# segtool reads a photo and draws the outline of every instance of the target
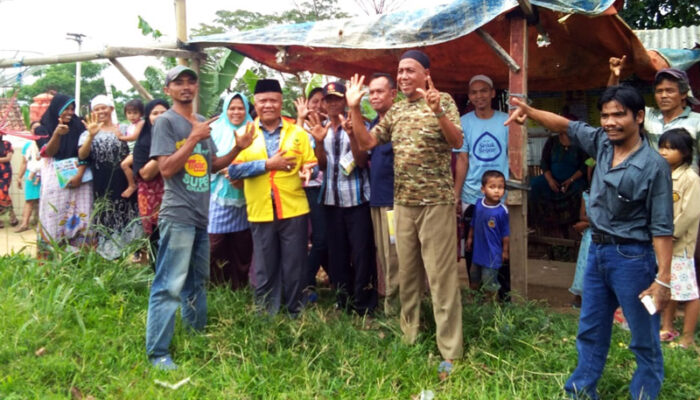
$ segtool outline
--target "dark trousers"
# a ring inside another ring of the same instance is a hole
[[[306,269],[307,261],[307,215],[295,217],[269,222],[251,223],[251,229],[254,247],[254,273],[256,285],[255,292],[256,305],[260,307],[269,314],[277,314],[283,301],[289,313],[297,314],[301,308],[302,279]]]
[[[327,269],[328,265],[328,248],[326,235],[327,231],[326,222],[326,218],[323,206],[319,203],[320,187],[307,187],[305,190],[310,209],[309,217],[311,228],[311,247],[308,256],[308,267],[307,274],[303,283],[304,288],[312,288],[316,286],[316,276],[320,267],[322,266]]]
[[[325,206],[328,235],[329,265],[329,277],[337,292],[337,301],[339,308],[352,309],[362,315],[373,311],[377,303],[376,278],[376,262],[373,235],[369,205],[367,203],[354,207],[345,207]]]
[[[252,260],[253,248],[253,242],[250,228],[243,231],[218,234],[209,234],[210,242],[210,281],[215,284],[225,285],[229,285],[233,291],[248,285],[248,275]]]

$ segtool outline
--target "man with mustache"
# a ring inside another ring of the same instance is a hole
[[[657,399],[663,379],[663,363],[659,335],[660,321],[659,314],[650,315],[640,300],[645,295],[651,295],[658,311],[663,309],[670,296],[670,270],[673,228],[673,207],[671,177],[668,163],[652,148],[642,134],[641,124],[644,120],[644,100],[635,89],[623,86],[608,87],[601,97],[598,103],[602,128],[594,128],[582,122],[572,121],[553,113],[533,108],[517,98],[510,100],[516,107],[506,124],[514,121],[523,124],[528,117],[551,131],[567,133],[573,143],[595,158],[597,166],[593,174],[590,195],[590,221],[593,232],[584,282],[586,293],[582,302],[577,339],[578,365],[565,384],[565,389],[570,397],[576,399],[599,399],[596,387],[605,365],[610,343],[614,311],[619,306],[623,307],[631,332],[630,349],[636,354],[637,368],[629,387],[632,399]]]

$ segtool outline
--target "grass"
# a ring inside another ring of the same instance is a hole
[[[143,349],[150,270],[120,262],[105,262],[94,253],[84,252],[76,254],[59,253],[56,259],[42,264],[27,256],[13,255],[0,258],[0,399],[62,399],[83,396],[104,399],[409,399],[425,390],[432,390],[438,399],[562,399],[562,385],[576,364],[575,336],[576,316],[557,313],[537,303],[499,306],[468,304],[464,308],[465,358],[456,364],[452,375],[445,383],[438,382],[436,369],[440,359],[436,346],[429,302],[424,302],[423,315],[427,316],[422,334],[415,345],[403,344],[397,320],[378,317],[368,325],[365,320],[332,311],[332,293],[322,291],[320,304],[304,312],[298,319],[260,317],[253,312],[251,291],[232,292],[221,288],[209,289],[209,322],[203,334],[191,334],[178,323],[172,349],[179,371],[161,372],[150,369]],[[700,373],[698,353],[665,348],[666,376],[661,398],[683,400],[700,398]],[[599,387],[603,399],[628,399],[627,386],[635,367],[634,356],[626,348],[630,334],[615,328],[609,359]],[[154,379],[174,383],[189,377],[191,381],[175,391],[155,384]],[[43,347],[43,355],[34,354]]]

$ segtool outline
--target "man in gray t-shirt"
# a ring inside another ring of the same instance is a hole
[[[150,362],[158,369],[167,370],[176,369],[168,350],[173,335],[176,310],[180,305],[183,322],[196,330],[202,330],[206,322],[206,296],[205,285],[209,275],[209,239],[207,235],[210,173],[221,169],[230,164],[240,151],[250,145],[254,130],[249,127],[244,134],[236,138],[236,144],[225,156],[216,157],[217,148],[210,138],[210,124],[214,119],[204,121],[203,117],[194,113],[193,104],[198,92],[198,82],[196,73],[187,67],[177,66],[166,74],[165,91],[173,100],[173,107],[157,119],[154,128],[150,157],[157,160],[160,172],[166,186],[159,214],[158,228],[160,235],[159,248],[156,260],[156,271],[149,297],[146,336],[146,349]]]

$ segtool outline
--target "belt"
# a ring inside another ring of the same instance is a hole
[[[597,244],[649,244],[651,241],[642,241],[631,239],[626,238],[622,238],[600,233],[592,233],[592,241]]]

